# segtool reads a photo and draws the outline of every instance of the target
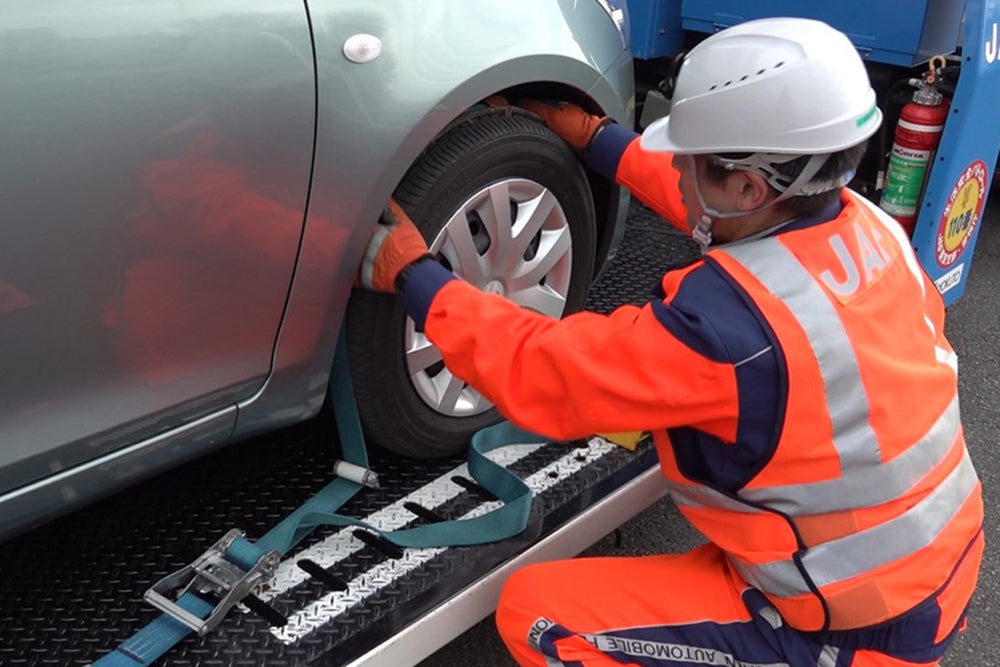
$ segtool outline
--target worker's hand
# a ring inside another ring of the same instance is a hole
[[[509,101],[504,97],[500,95],[493,95],[484,99],[484,103],[489,107],[495,109],[503,109],[509,107],[510,105]]]
[[[370,240],[360,268],[357,282],[362,286],[382,293],[394,293],[397,275],[408,265],[424,257],[430,256],[426,242],[418,229],[403,209],[391,198],[389,204],[383,213]]]
[[[606,117],[590,114],[577,105],[569,103],[550,103],[533,100],[522,100],[519,105],[541,117],[545,124],[557,134],[573,148],[580,152],[585,150],[599,129],[611,121]]]

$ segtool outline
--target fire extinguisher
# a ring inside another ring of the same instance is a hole
[[[900,223],[908,235],[912,235],[917,217],[917,213],[932,157],[939,143],[948,113],[948,102],[937,88],[934,65],[923,78],[909,81],[917,87],[911,101],[902,108],[894,133],[894,138],[880,206]]]

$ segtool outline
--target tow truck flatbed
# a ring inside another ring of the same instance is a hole
[[[164,665],[413,665],[489,614],[507,574],[524,563],[575,555],[663,496],[654,450],[648,441],[631,453],[594,437],[580,442],[509,446],[490,455],[526,480],[534,495],[529,528],[514,539],[480,546],[400,550],[361,528],[319,529],[288,555],[259,597],[273,612],[264,616],[241,607],[231,612],[218,629],[204,637],[189,636],[159,662]],[[241,528],[251,540],[268,530],[329,481],[337,453],[336,428],[329,410],[319,417],[284,431],[233,445],[0,545],[0,565],[6,570],[0,598],[0,665],[84,665],[109,651],[160,613],[142,600],[144,591],[159,579],[189,562],[231,528]],[[341,509],[384,530],[483,513],[497,502],[471,481],[462,456],[418,462],[372,448],[370,466],[380,474],[381,490],[364,489]],[[668,262],[693,256],[693,245],[641,207],[635,204],[620,256],[595,288],[588,307],[606,311],[622,302],[643,302]]]

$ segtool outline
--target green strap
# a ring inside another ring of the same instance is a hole
[[[466,519],[447,521],[391,531],[383,531],[361,520],[334,512],[361,487],[357,483],[340,479],[334,480],[256,542],[262,553],[270,549],[285,553],[316,527],[324,525],[357,526],[373,531],[400,547],[439,547],[477,544],[502,540],[522,532],[527,525],[532,499],[530,490],[522,480],[485,456],[490,451],[510,444],[540,442],[538,436],[504,422],[475,433],[469,452],[468,466],[474,481],[505,503],[500,507],[480,516]]]
[[[532,500],[530,489],[521,479],[486,456],[492,450],[512,444],[546,442],[544,438],[504,422],[478,432],[472,437],[467,464],[471,475],[476,482],[503,502],[502,506],[478,517],[437,523],[393,531],[382,531],[360,520],[335,512],[362,488],[360,484],[341,478],[335,479],[254,543],[240,537],[230,546],[225,558],[248,570],[268,551],[275,550],[284,555],[319,525],[362,526],[401,547],[439,547],[477,544],[501,540],[519,534],[527,526]],[[343,460],[368,468],[368,459],[347,363],[345,334],[342,330],[338,340],[329,388],[341,444]],[[94,662],[101,667],[132,667],[151,664],[193,631],[168,615],[162,614],[112,651]],[[178,602],[183,608],[205,619],[214,607],[188,592]]]
[[[283,555],[289,551],[316,527],[324,524],[313,519],[314,515],[335,512],[363,487],[355,482],[340,478],[336,478],[269,531],[256,542],[261,554],[269,550],[276,550]],[[338,338],[328,391],[332,402],[341,446],[341,459],[368,468],[368,458],[362,429],[357,409],[347,359],[346,332],[343,327]],[[348,525],[343,523],[334,525]]]
[[[502,540],[522,532],[527,525],[531,503],[531,491],[521,479],[486,456],[492,450],[512,444],[545,442],[544,438],[518,428],[506,421],[475,433],[469,450],[468,467],[471,475],[476,482],[504,503],[501,507],[478,517],[437,523],[392,531],[382,531],[361,520],[334,513],[362,487],[356,483],[342,479],[334,480],[256,542],[263,552],[274,548],[284,555],[315,528],[324,525],[346,526],[351,525],[374,531],[387,540],[401,547],[439,547],[477,544]],[[357,411],[347,360],[345,337],[342,333],[339,339],[331,378],[330,389],[344,460],[368,468],[368,462],[363,435]]]

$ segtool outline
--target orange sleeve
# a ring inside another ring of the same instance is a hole
[[[687,209],[681,198],[679,186],[679,173],[671,164],[673,157],[672,153],[646,151],[641,148],[639,138],[630,143],[622,155],[616,175],[616,181],[678,229],[686,233],[690,232],[686,222]]]
[[[585,312],[557,320],[522,308],[501,297],[483,293],[463,281],[453,280],[440,287],[427,314],[425,329],[430,340],[438,347],[448,368],[491,400],[503,415],[518,426],[557,439],[570,439],[602,432],[654,430],[685,425],[734,423],[739,411],[733,365],[712,362],[672,336],[658,320],[650,307],[622,306],[608,316]]]
[[[643,150],[640,143],[641,136],[630,129],[616,124],[610,124],[598,132],[587,149],[585,159],[588,166],[604,176],[627,188],[631,193],[681,231],[688,233],[689,229],[686,222],[686,207],[683,203],[679,188],[679,173],[672,165],[673,154],[666,152],[652,152]]]

